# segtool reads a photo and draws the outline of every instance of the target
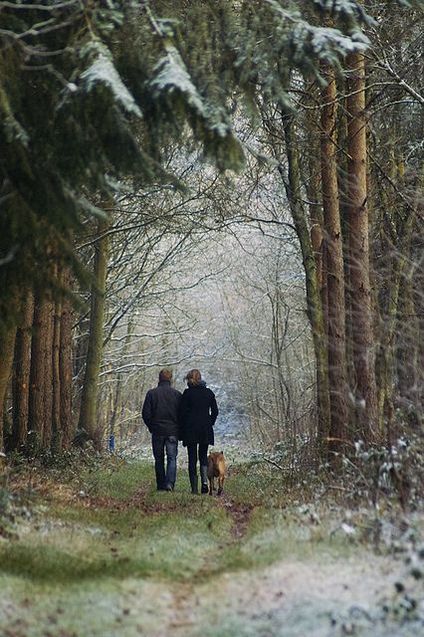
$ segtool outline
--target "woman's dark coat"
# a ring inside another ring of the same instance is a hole
[[[215,396],[213,392],[203,384],[193,386],[189,386],[184,392],[181,399],[179,412],[180,437],[184,445],[196,443],[214,445],[214,435],[213,426],[218,415],[218,409]]]

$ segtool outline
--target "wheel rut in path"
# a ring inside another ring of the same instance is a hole
[[[233,521],[233,525],[231,530],[232,536],[234,541],[242,539],[247,531],[248,527],[254,507],[254,505],[237,503],[227,496],[223,496],[221,502],[223,507],[231,517]]]

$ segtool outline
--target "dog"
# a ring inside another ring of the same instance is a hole
[[[225,471],[226,469],[224,453],[222,452],[210,452],[208,456],[208,469],[209,493],[211,495],[213,495],[213,490],[215,490],[215,478],[218,478],[218,495],[222,495],[225,476]]]

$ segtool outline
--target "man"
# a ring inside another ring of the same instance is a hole
[[[178,450],[178,411],[182,393],[171,387],[172,373],[169,369],[162,369],[159,374],[159,380],[157,388],[147,391],[142,410],[142,417],[152,436],[152,447],[155,460],[155,467],[157,490],[162,491],[173,491],[176,479],[176,461]],[[165,449],[167,459],[166,474],[165,471]]]

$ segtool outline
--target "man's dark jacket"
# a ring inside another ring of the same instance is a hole
[[[181,393],[172,387],[169,381],[160,381],[157,387],[148,391],[145,398],[142,410],[142,417],[149,430],[152,434],[164,436],[179,436],[178,416],[179,406],[181,399]]]
[[[214,393],[202,383],[198,385],[188,387],[184,392],[181,400],[179,413],[180,431],[180,435],[184,445],[196,443],[214,445],[214,435],[213,426],[218,415],[218,409]]]

